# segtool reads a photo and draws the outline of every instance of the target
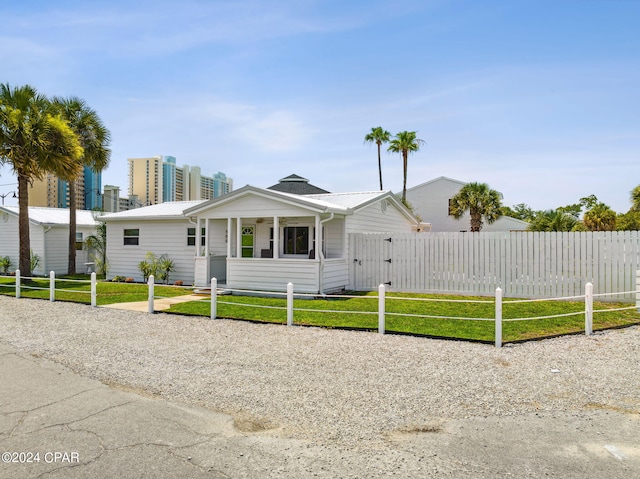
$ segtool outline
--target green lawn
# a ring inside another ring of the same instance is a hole
[[[388,293],[386,297],[386,331],[392,332],[494,342],[494,321],[428,318],[416,317],[410,315],[443,316],[462,318],[494,318],[494,298],[412,294],[406,293]],[[569,301],[546,301],[514,304],[513,300],[505,299],[503,306],[503,342],[519,341],[575,333],[584,332],[584,303]],[[361,293],[352,298],[294,299],[294,323],[298,325],[373,330],[378,329],[377,300],[376,293]],[[224,295],[218,297],[217,317],[286,324],[286,300],[283,296],[274,298]],[[133,284],[99,281],[97,285],[97,305],[148,300],[148,287],[144,284]],[[609,310],[634,305],[628,304],[594,302],[594,311],[606,310],[594,313],[593,328],[597,330],[640,323],[640,313],[635,309],[620,311]],[[63,278],[56,281],[56,288],[87,292],[56,291],[56,300],[90,304],[90,284],[75,282],[68,279],[85,279],[88,275],[77,275],[72,278]],[[49,299],[49,279],[22,280],[22,297]],[[210,304],[207,300],[175,304],[167,312],[181,314],[210,316]],[[155,297],[167,297],[188,294],[190,289],[155,285]],[[547,316],[578,312],[575,316],[524,321],[508,321],[508,319]],[[0,287],[0,294],[15,296],[14,287]],[[14,278],[1,277],[0,284],[15,285]],[[26,286],[39,287],[43,290],[27,289]],[[415,299],[430,299],[425,301]]]

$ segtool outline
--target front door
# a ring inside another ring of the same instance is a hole
[[[250,258],[254,257],[255,231],[255,226],[243,226],[242,228],[241,249],[241,258]]]

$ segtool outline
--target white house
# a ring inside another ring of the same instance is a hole
[[[29,220],[30,246],[33,254],[38,256],[40,260],[38,265],[31,273],[37,275],[47,275],[51,270],[58,274],[66,274],[68,269],[69,213],[69,209],[40,207],[29,207]],[[0,206],[0,257],[9,256],[12,263],[12,270],[18,269],[19,263],[19,234],[18,219],[19,209],[15,206]],[[76,213],[76,224],[77,252],[76,259],[77,271],[83,271],[84,264],[89,262],[89,252],[82,249],[82,243],[88,236],[96,233],[97,223],[91,211],[79,210]]]
[[[451,232],[468,231],[470,227],[470,218],[468,212],[458,219],[449,214],[449,200],[455,196],[467,183],[443,176],[407,189],[407,200],[413,207],[416,215],[428,219],[431,224],[431,232]],[[526,230],[529,224],[519,219],[503,216],[492,224],[483,223],[482,232],[501,231],[515,231]]]
[[[107,254],[110,266],[109,275],[125,275],[141,281],[143,277],[136,267],[148,251],[169,256],[177,266],[171,278],[200,286],[208,285],[211,277],[215,277],[229,288],[271,291],[285,291],[287,282],[293,282],[296,292],[319,293],[349,288],[351,284],[348,248],[348,234],[356,232],[404,232],[419,231],[421,226],[417,218],[388,191],[331,194],[299,195],[249,186],[245,186],[226,195],[203,202],[165,203],[119,213],[104,215],[100,219],[107,222]]]

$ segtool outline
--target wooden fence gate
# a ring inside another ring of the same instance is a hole
[[[508,232],[464,233],[350,234],[350,258],[352,266],[352,283],[356,290],[374,290],[381,284],[387,284],[391,290],[410,292],[440,292],[485,295],[492,295],[497,287],[502,287],[504,296],[536,298],[576,296],[582,295],[587,282],[594,284],[594,294],[627,292],[627,294],[602,299],[635,301],[636,272],[640,267],[640,235],[638,231],[628,232]]]

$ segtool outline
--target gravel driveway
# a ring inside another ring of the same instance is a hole
[[[439,431],[448,421],[503,420],[520,416],[565,414],[573,415],[596,411],[636,415],[640,410],[640,327],[633,327],[585,336],[573,336],[506,346],[499,350],[490,345],[389,335],[197,318],[165,314],[154,315],[74,304],[0,297],[0,338],[21,350],[59,362],[82,374],[120,388],[199,405],[233,415],[239,430],[277,437],[297,438],[319,446],[376,449],[400,436]]]

